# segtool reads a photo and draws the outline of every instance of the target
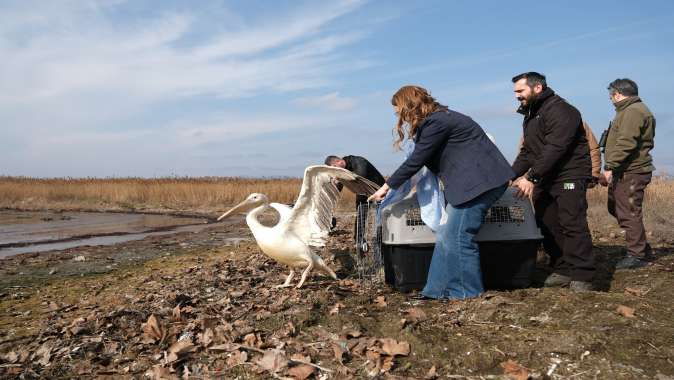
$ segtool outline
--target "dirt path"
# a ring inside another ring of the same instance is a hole
[[[645,269],[613,272],[621,244],[605,237],[594,237],[601,245],[594,247],[602,264],[597,284],[605,291],[578,294],[567,290],[534,288],[507,292],[488,292],[482,297],[462,302],[410,301],[408,297],[387,288],[360,283],[349,270],[351,219],[342,217],[326,256],[343,280],[335,281],[315,275],[303,290],[272,288],[283,281],[287,270],[262,255],[243,224],[232,227],[248,240],[230,240],[232,229],[211,228],[200,232],[153,238],[107,247],[83,247],[57,253],[27,254],[0,261],[0,378],[73,378],[143,378],[146,374],[156,378],[307,378],[362,378],[381,376],[392,378],[499,378],[604,379],[670,379],[674,374],[674,312],[672,308],[674,250],[669,242],[659,242],[657,262]]]

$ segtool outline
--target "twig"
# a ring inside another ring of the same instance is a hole
[[[507,356],[506,354],[495,346],[494,345],[494,350],[503,355],[503,356]]]
[[[325,368],[313,363],[295,359],[289,359],[289,361],[295,364],[302,364],[311,366],[316,368],[320,370],[325,372],[332,373],[333,371],[331,369]]]
[[[580,372],[572,375],[568,377],[569,379],[586,373],[592,371],[590,370],[585,370],[587,371]]]
[[[658,351],[660,351],[660,349],[656,347],[656,346],[649,342],[646,342],[648,345],[652,347]]]
[[[239,348],[243,349],[260,353],[264,354],[267,351],[259,349],[255,347],[239,344],[235,344],[236,347]]]

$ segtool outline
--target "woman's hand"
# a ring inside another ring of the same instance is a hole
[[[386,183],[378,189],[374,194],[367,199],[368,202],[373,201],[380,201],[384,199],[390,188],[389,187]]]

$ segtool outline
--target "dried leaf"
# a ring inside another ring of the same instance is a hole
[[[165,331],[160,324],[160,323],[153,313],[148,319],[146,323],[142,324],[142,329],[144,334],[144,338],[142,343],[154,343],[163,339],[165,335]]]
[[[179,304],[177,305],[176,305],[172,312],[173,320],[179,322],[183,320],[181,310],[181,305]]]
[[[334,353],[335,359],[342,365],[345,358],[345,356],[348,356],[348,352],[347,343],[344,341],[334,341],[332,344],[332,348]]]
[[[308,378],[315,373],[316,369],[315,367],[303,364],[299,364],[288,369],[288,375],[292,376],[295,379],[300,380],[304,380]]]
[[[238,345],[226,343],[227,344],[221,344],[212,346],[208,348],[208,350],[215,351],[225,351],[227,352],[236,350],[238,347]]]
[[[146,375],[153,379],[158,380],[177,380],[178,377],[171,373],[170,368],[164,367],[160,365],[155,365],[151,370],[146,373]]]
[[[394,364],[393,359],[393,357],[385,357],[382,362],[381,368],[381,372],[388,372],[392,369]]]
[[[207,328],[203,333],[198,334],[198,340],[201,345],[205,347],[209,346],[213,341],[214,333],[212,329],[211,328]]]
[[[228,357],[226,361],[228,368],[232,368],[236,366],[246,362],[248,359],[248,354],[244,351],[235,350],[229,357]]]
[[[407,317],[408,320],[414,323],[418,323],[424,321],[428,318],[426,314],[422,309],[416,307],[412,307],[414,308],[411,308],[406,311]]]
[[[437,378],[437,371],[435,366],[432,366],[429,370],[424,377],[424,379],[429,380],[433,380]]]
[[[640,287],[639,288],[631,287],[626,287],[624,293],[628,295],[633,295],[638,297],[642,297],[647,294],[650,290],[645,289]]]
[[[167,359],[167,363],[171,363],[188,354],[192,352],[196,351],[196,346],[188,339],[182,339],[184,340],[179,340],[172,344],[167,351],[168,352]]]
[[[368,371],[368,375],[371,377],[378,375],[381,368],[381,354],[376,351],[367,349],[366,353],[366,357],[367,361],[366,364],[366,368]]]
[[[42,344],[35,352],[33,357],[37,359],[37,363],[43,365],[41,366],[46,366],[50,361],[53,344],[50,340]]]
[[[329,314],[331,315],[335,315],[339,313],[340,308],[344,308],[344,304],[338,302],[329,310]]]
[[[255,346],[257,339],[257,338],[254,333],[250,333],[245,336],[243,340],[244,344],[249,345],[247,346],[255,347]]]
[[[387,304],[385,296],[379,296],[375,298],[374,303],[377,307],[383,308],[387,306]]]
[[[8,363],[12,364],[17,362],[19,357],[17,353],[13,351],[11,351],[9,352],[3,356],[3,360]]]
[[[360,331],[352,329],[347,329],[342,332],[342,336],[347,339],[352,338],[357,338],[361,336],[362,334]]]
[[[503,369],[506,376],[513,380],[527,380],[529,377],[529,370],[525,367],[521,366],[520,364],[513,360],[508,360],[508,361],[500,363],[500,365]]]
[[[399,342],[393,339],[389,338],[383,338],[378,340],[382,343],[382,349],[385,354],[391,356],[397,356],[395,355],[405,356],[409,355],[410,351],[410,343],[403,341]]]
[[[616,310],[617,313],[627,318],[635,318],[635,309],[623,305],[619,305]]]
[[[284,368],[288,366],[288,361],[283,354],[278,351],[274,350],[267,350],[264,355],[257,363],[258,366],[263,369],[272,373],[275,373]]]

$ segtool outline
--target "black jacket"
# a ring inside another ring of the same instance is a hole
[[[529,107],[519,107],[518,112],[524,115],[523,128],[524,142],[516,159],[512,166],[516,178],[530,172],[529,176],[539,180],[541,184],[573,179],[583,179],[591,177],[591,162],[588,145],[583,126],[580,112],[547,87]]]
[[[425,118],[416,131],[414,151],[386,182],[393,189],[397,188],[424,166],[439,177],[443,184],[446,201],[455,206],[465,203],[492,189],[506,184],[513,175],[510,165],[495,145],[487,136],[480,126],[468,116],[451,110],[434,112]]]
[[[377,185],[382,186],[385,182],[384,178],[381,174],[368,160],[363,157],[351,155],[342,157],[346,163],[346,169],[377,184]]]
[[[346,163],[346,169],[377,184],[377,185],[381,186],[385,183],[385,179],[381,174],[368,160],[363,157],[350,155],[342,157]],[[366,203],[368,196],[356,194],[356,203]],[[342,189],[341,183],[338,187],[341,192]]]

